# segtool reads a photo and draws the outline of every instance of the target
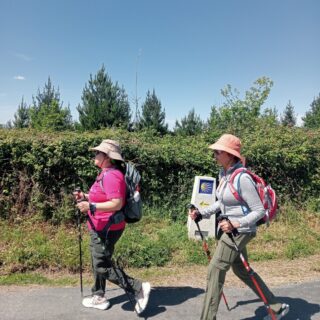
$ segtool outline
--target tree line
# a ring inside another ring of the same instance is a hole
[[[83,90],[81,98],[82,102],[77,107],[80,121],[73,121],[69,106],[65,107],[60,97],[59,89],[55,88],[49,77],[42,91],[38,90],[37,95],[33,97],[31,105],[27,105],[23,97],[20,103],[12,121],[8,122],[4,127],[9,128],[33,128],[40,131],[59,131],[70,130],[89,131],[106,128],[121,128],[130,131],[152,130],[158,134],[163,135],[170,132],[165,119],[165,110],[156,94],[155,90],[148,90],[146,97],[140,108],[136,106],[135,115],[133,115],[125,89],[111,79],[103,65],[94,76],[91,75]],[[243,99],[239,97],[240,93],[229,85],[220,91],[225,101],[219,106],[213,105],[208,119],[204,122],[196,113],[194,108],[184,117],[176,121],[171,133],[186,136],[196,135],[206,130],[214,129],[223,131],[227,130],[236,134],[243,130],[247,130],[253,127],[260,121],[266,121],[272,125],[280,125],[292,127],[297,126],[297,116],[290,99],[285,108],[283,114],[279,115],[276,108],[262,108],[270,93],[273,83],[268,77],[263,77],[256,80],[251,88],[246,91]],[[303,127],[314,129],[320,128],[320,94],[310,103],[310,108],[302,118]]]

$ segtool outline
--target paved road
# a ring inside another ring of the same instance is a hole
[[[199,319],[203,295],[203,288],[185,287],[157,287],[152,290],[148,309],[139,317],[133,312],[126,296],[121,289],[110,289],[107,293],[111,303],[111,309],[104,311],[82,308],[79,288],[52,288],[38,287],[34,288],[18,287],[0,288],[0,320],[98,320],[102,319],[123,320],[131,319],[174,320],[194,320]],[[288,320],[320,320],[320,278],[319,281],[281,287],[273,288],[274,293],[291,306],[291,312],[283,319]],[[245,289],[237,289],[233,290],[226,288],[225,293],[232,311],[228,312],[222,300],[218,318],[222,320],[261,320],[266,314],[266,310],[260,301],[249,291]],[[85,294],[89,294],[89,289],[85,288]]]

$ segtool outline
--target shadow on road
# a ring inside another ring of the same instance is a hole
[[[286,303],[290,305],[290,310],[287,316],[282,319],[301,320],[310,320],[312,316],[320,312],[320,305],[318,304],[310,303],[304,299],[298,298],[278,297],[281,302]],[[266,308],[263,305],[257,309],[256,309],[254,317],[245,318],[241,320],[259,320],[266,316],[267,312]],[[244,305],[251,303],[255,303],[261,301],[260,299],[254,299],[252,300],[240,301],[234,306],[230,309],[234,309],[239,306]]]
[[[141,315],[142,318],[147,319],[166,311],[166,306],[170,306],[179,305],[182,303],[203,293],[204,291],[203,289],[186,286],[184,287],[154,287],[151,292],[147,309]],[[122,305],[122,309],[127,311],[132,310],[132,306],[128,300],[126,294],[121,295],[110,299],[109,298],[111,305],[118,304],[126,301],[126,303]]]

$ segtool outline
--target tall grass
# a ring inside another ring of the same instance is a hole
[[[259,229],[258,235],[249,246],[250,250],[249,254],[253,260],[280,259],[292,259],[302,257],[319,253],[320,249],[320,224],[319,220],[320,216],[320,211],[309,211],[309,204],[299,208],[294,203],[288,203],[281,207],[275,222],[271,223],[270,227],[262,226]]]
[[[53,272],[60,271],[75,273],[79,271],[79,253],[78,230],[76,225],[62,226],[54,226],[47,223],[41,223],[34,219],[24,220],[14,224],[9,224],[7,220],[0,220],[0,283],[20,282],[20,273],[39,272],[44,270]],[[126,266],[137,268],[146,268],[156,266],[206,264],[207,259],[202,249],[201,241],[188,240],[186,224],[178,222],[174,222],[168,217],[160,219],[159,212],[154,216],[150,212],[145,215],[140,223],[128,225],[122,237],[116,247],[115,255],[120,257]],[[265,226],[260,226],[257,237],[250,243],[248,248],[250,260],[287,259],[293,259],[320,253],[320,233],[319,212],[309,211],[309,207],[298,208],[291,204],[286,204],[281,209],[276,221],[272,222],[269,228]],[[83,223],[82,230],[83,265],[86,271],[90,271],[89,240],[85,225]],[[209,248],[214,251],[214,240],[209,239]],[[38,283],[45,282],[42,278],[38,277]],[[37,281],[31,276],[28,281]]]

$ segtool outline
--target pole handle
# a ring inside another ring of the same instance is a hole
[[[232,234],[230,233],[228,233],[228,235],[231,239],[231,236],[238,236],[239,234],[239,233],[238,229],[233,227],[232,223],[228,217],[227,215],[222,215],[222,214],[217,217],[218,222],[225,220],[231,225],[233,229],[232,230]]]
[[[187,205],[187,208],[190,210],[196,210],[196,218],[193,220],[197,223],[201,221],[202,220],[202,216],[199,212],[199,210],[195,205],[190,203],[190,204]]]

